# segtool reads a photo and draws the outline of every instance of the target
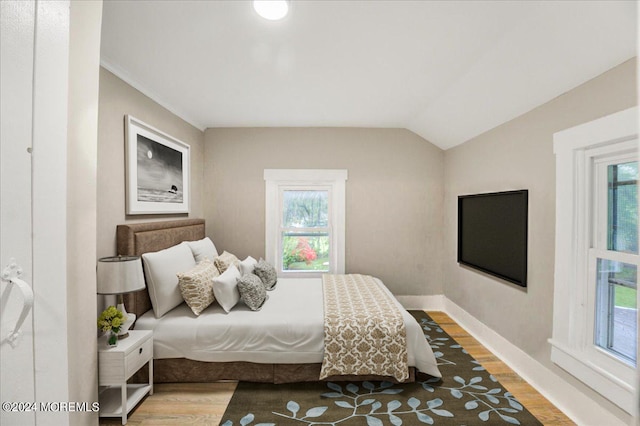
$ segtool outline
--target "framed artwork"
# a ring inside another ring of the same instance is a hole
[[[143,214],[172,214],[189,212],[190,154],[190,146],[162,132],[129,115],[125,115],[126,149],[126,214],[132,215]]]

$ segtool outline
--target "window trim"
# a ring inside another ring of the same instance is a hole
[[[330,220],[331,267],[329,273],[341,274],[345,272],[345,248],[346,182],[348,175],[347,170],[343,169],[264,169],[265,189],[265,254],[266,260],[275,266],[279,277],[318,277],[325,273],[321,271],[317,272],[307,271],[302,272],[282,271],[281,259],[278,255],[279,239],[281,227],[281,214],[282,202],[281,195],[283,190],[295,188],[312,190],[317,189],[330,190],[329,216]]]
[[[632,150],[638,151],[638,108],[634,107],[554,134],[554,152],[556,156],[556,226],[553,335],[549,341],[551,345],[551,360],[556,364],[629,413],[635,413],[635,395],[636,369],[596,346],[594,341],[593,330],[595,318],[595,293],[590,294],[589,273],[596,273],[588,269],[594,262],[589,259],[593,235],[593,216],[596,212],[592,192],[593,161],[597,156]]]

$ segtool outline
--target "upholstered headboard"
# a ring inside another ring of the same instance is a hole
[[[205,237],[205,221],[201,219],[185,219],[181,220],[127,224],[117,226],[117,251],[118,255],[140,256],[145,253],[158,251],[176,245],[183,241],[192,241],[201,239]],[[124,295],[124,303],[128,312],[135,313],[138,317],[152,308],[151,303],[147,289]]]

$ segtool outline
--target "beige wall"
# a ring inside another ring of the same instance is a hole
[[[88,2],[72,2],[70,10],[69,83],[67,174],[67,311],[68,371],[69,401],[90,402],[98,401],[97,351],[95,319],[97,315],[95,302],[96,298],[95,261],[96,257],[97,175],[97,149],[100,42],[100,33],[102,10],[102,1]],[[98,424],[98,412],[72,412],[69,417],[70,425],[83,425]]]
[[[442,263],[441,252],[442,230],[443,152],[410,131],[399,129],[324,128],[218,128],[205,131],[205,217],[207,221],[207,232],[220,251],[227,250],[241,257],[249,255],[257,258],[265,254],[265,194],[264,169],[311,168],[347,169],[346,198],[346,272],[365,273],[380,277],[396,295],[430,295],[442,293]]]
[[[561,371],[550,362],[550,346],[546,341],[552,334],[554,275],[555,215],[555,158],[553,152],[553,133],[636,105],[636,60],[631,60],[547,103],[468,142],[445,152],[445,183],[444,220],[445,233],[444,294],[468,312],[546,366]],[[524,289],[459,266],[456,262],[457,226],[457,195],[506,190],[529,189],[528,287]],[[593,393],[566,374],[568,380],[587,392],[622,418],[627,419],[624,413]]]
[[[192,217],[197,218],[203,217],[202,191],[203,161],[203,147],[204,133],[178,117],[120,79],[102,67],[100,73],[99,120],[98,131],[98,159],[97,250],[97,257],[116,255],[115,237],[116,225],[128,222],[141,222]],[[125,215],[125,147],[124,117],[127,113],[189,145],[191,162],[191,202],[189,215],[141,215],[129,216]]]

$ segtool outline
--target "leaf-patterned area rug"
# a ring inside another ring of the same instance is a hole
[[[390,382],[315,382],[277,385],[240,382],[221,420],[221,426],[314,425],[366,426],[397,425],[542,425],[539,421],[509,392],[432,319],[422,311],[410,311],[421,325],[437,359],[443,379],[421,376],[414,383],[404,384],[394,384]]]

